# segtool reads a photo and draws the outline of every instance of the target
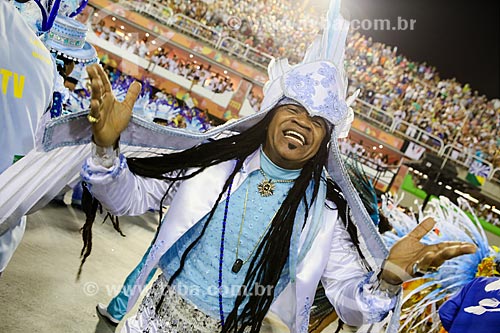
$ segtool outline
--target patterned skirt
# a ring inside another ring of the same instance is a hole
[[[142,302],[136,315],[129,318],[123,327],[120,333],[216,333],[221,331],[221,326],[218,320],[205,314],[192,305],[187,302],[172,289],[168,286],[168,282],[162,273],[157,279]],[[280,320],[275,314],[268,313],[261,326],[260,333],[290,333],[289,329]],[[164,292],[165,296],[158,314],[156,314],[156,307],[159,302]],[[251,328],[246,328],[244,332],[249,332]]]
[[[148,292],[147,296],[143,300],[136,315],[129,318],[122,329],[121,333],[213,333],[221,331],[221,326],[218,320],[205,314],[192,305],[187,302],[172,289],[168,286],[168,282],[162,273],[158,278]],[[165,295],[160,309],[157,315],[156,308],[160,301],[163,293]]]

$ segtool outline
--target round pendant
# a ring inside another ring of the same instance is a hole
[[[270,180],[263,179],[261,183],[258,184],[258,191],[261,196],[265,197],[272,196],[274,193],[275,188],[275,184]]]

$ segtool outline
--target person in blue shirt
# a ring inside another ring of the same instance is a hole
[[[480,277],[476,278],[464,286],[461,290],[442,305],[439,310],[439,315],[443,326],[448,333],[467,333],[490,332],[500,332],[500,277],[497,276],[493,277]]]

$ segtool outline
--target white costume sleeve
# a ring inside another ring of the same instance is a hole
[[[150,209],[158,210],[161,200],[169,186],[169,182],[156,179],[137,176],[132,173],[127,166],[126,159],[122,154],[117,158],[115,158],[112,166],[107,168],[99,164],[95,158],[89,156],[83,166],[81,173],[82,178],[88,185],[90,191],[101,203],[109,212],[118,216],[125,215],[139,215],[144,213]],[[171,199],[171,195],[164,200],[163,204],[167,205]]]
[[[356,248],[351,239],[343,223],[339,218],[335,228],[328,263],[322,276],[322,282],[327,296],[339,316],[346,324],[354,326],[360,326],[364,324],[378,322],[385,318],[389,311],[393,309],[397,299],[395,296],[391,297],[387,292],[378,290],[377,272],[367,272],[362,263]]]

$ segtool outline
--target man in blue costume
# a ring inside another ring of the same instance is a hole
[[[343,54],[348,25],[339,14],[339,1],[332,1],[325,34],[316,39],[301,64],[291,67],[285,59],[270,62],[269,78],[260,112],[203,133],[193,133],[172,128],[160,128],[132,117],[133,105],[140,91],[140,84],[132,83],[124,102],[114,99],[109,81],[101,67],[92,65],[89,69],[92,91],[90,114],[76,114],[52,123],[45,142],[47,148],[79,142],[88,142],[90,133],[78,138],[64,138],[65,128],[92,130],[92,155],[83,166],[81,174],[94,198],[82,200],[88,218],[82,230],[84,239],[83,263],[90,253],[92,224],[99,202],[115,215],[135,215],[170,204],[128,300],[128,311],[134,305],[151,271],[158,266],[163,272],[145,297],[137,315],[128,319],[123,328],[124,332],[262,332],[269,330],[266,317],[278,318],[291,333],[307,332],[310,311],[318,282],[323,284],[326,295],[343,321],[354,326],[383,321],[392,309],[396,311],[387,330],[392,333],[397,328],[400,287],[402,282],[441,265],[447,259],[476,251],[473,244],[458,242],[423,245],[419,240],[435,225],[432,219],[425,220],[388,252],[347,175],[340,157],[337,140],[347,135],[353,115],[346,96],[347,82],[343,67]],[[182,151],[148,158],[125,158],[120,152],[120,143],[143,145],[152,144]],[[232,131],[221,139],[212,139],[225,130]]]
[[[326,294],[341,319],[348,324],[357,326],[382,321],[396,306],[401,283],[425,271],[434,269],[448,259],[475,251],[474,245],[456,241],[424,246],[419,240],[435,225],[432,219],[425,220],[387,254],[373,225],[348,179],[341,161],[336,139],[346,135],[353,115],[346,100],[346,80],[342,69],[343,48],[332,49],[332,45],[343,45],[348,28],[338,16],[338,2],[332,2],[326,35],[316,41],[301,64],[290,66],[286,60],[272,61],[269,70],[270,80],[265,89],[265,96],[259,113],[236,121],[206,134],[214,135],[225,129],[233,129],[235,134],[215,141],[203,142],[203,136],[166,129],[170,134],[169,144],[178,148],[183,145],[186,150],[145,159],[126,159],[119,151],[120,137],[126,137],[133,104],[140,90],[139,83],[132,84],[125,100],[119,104],[113,96],[110,83],[101,67],[95,66],[88,68],[92,84],[91,112],[87,117],[92,126],[93,153],[83,166],[82,176],[92,194],[112,213],[118,215],[135,215],[160,207],[161,203],[170,205],[139,275],[127,307],[132,307],[152,270],[158,266],[163,272],[144,299],[137,315],[128,319],[123,332],[262,332],[268,330],[266,316],[275,316],[293,332],[307,332],[310,309],[318,283],[322,282]],[[92,218],[97,207],[95,199],[87,207],[88,218],[84,228],[84,260],[90,254]],[[174,195],[171,188],[178,182],[179,186]],[[186,146],[190,139],[194,146]]]
[[[458,242],[450,242],[426,246],[418,241],[434,226],[431,218],[425,221],[392,249],[382,269],[375,273],[364,266],[369,266],[345,201],[334,181],[324,181],[324,167],[330,155],[327,145],[334,133],[336,110],[314,113],[315,102],[288,91],[260,117],[260,121],[235,136],[200,145],[179,153],[146,159],[126,159],[118,152],[118,140],[121,132],[127,127],[134,99],[141,89],[137,82],[132,85],[124,102],[118,103],[112,95],[109,82],[100,67],[94,66],[88,69],[92,82],[91,112],[88,118],[92,124],[94,145],[93,155],[84,166],[81,174],[92,192],[110,212],[120,215],[135,215],[158,206],[172,184],[181,181],[139,276],[136,287],[141,285],[156,264],[164,271],[144,300],[136,317],[128,320],[124,328],[125,332],[138,332],[148,329],[152,332],[171,332],[172,323],[195,332],[261,331],[265,315],[272,312],[294,332],[306,332],[311,303],[317,283],[321,280],[327,295],[341,318],[348,324],[357,325],[382,320],[394,307],[400,283],[424,270],[439,266],[447,259],[475,251],[474,245]],[[305,77],[322,78],[325,68],[333,70],[328,62],[318,61],[296,68],[284,74],[284,81]],[[335,79],[323,84],[328,87],[325,94],[318,80],[313,93],[317,99],[335,88]],[[260,285],[270,292],[262,294],[255,294]],[[132,295],[129,305],[133,304],[138,295]]]

